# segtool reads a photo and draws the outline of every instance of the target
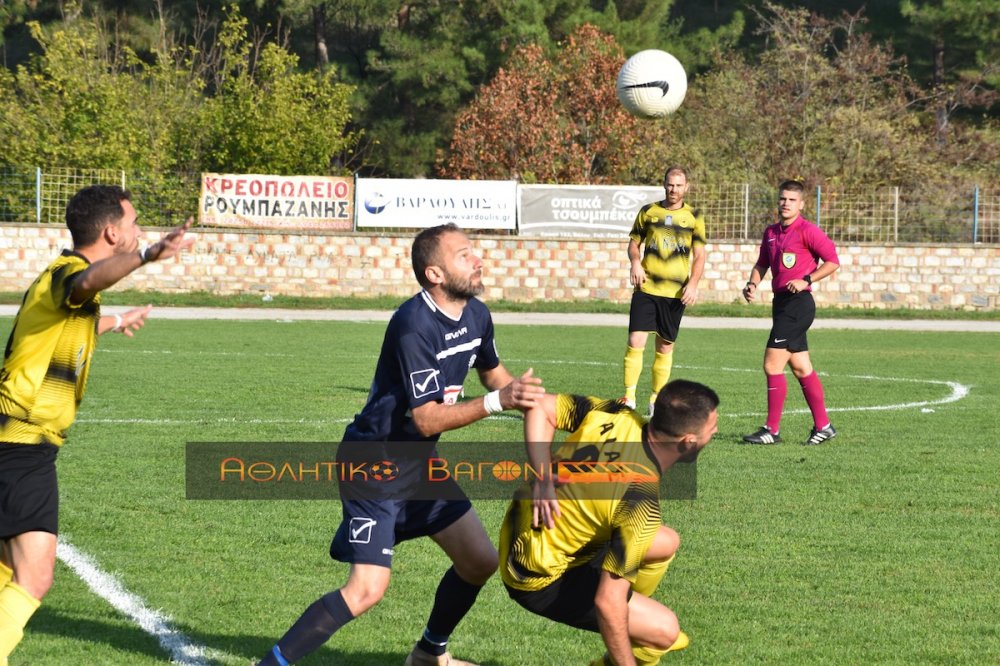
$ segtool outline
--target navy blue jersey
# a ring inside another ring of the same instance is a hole
[[[474,298],[469,300],[458,320],[454,319],[439,309],[427,292],[421,292],[406,302],[395,312],[388,325],[366,405],[347,428],[344,437],[344,441],[436,441],[440,435],[421,437],[413,423],[410,410],[431,401],[453,403],[461,396],[465,379],[470,369],[491,370],[500,364],[495,344],[492,318],[486,305]]]

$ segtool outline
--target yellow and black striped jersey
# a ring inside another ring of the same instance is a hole
[[[562,394],[556,397],[557,427],[572,433],[553,457],[561,483],[557,488],[561,515],[551,529],[533,528],[531,493],[527,487],[518,490],[505,516],[500,535],[500,566],[502,581],[513,588],[532,592],[546,587],[569,569],[585,564],[600,556],[602,569],[633,582],[643,558],[661,525],[659,494],[660,469],[645,441],[645,420],[637,413],[617,401]]]
[[[0,442],[20,444],[64,443],[66,431],[73,422],[85,389],[92,354],[96,344],[98,323],[100,318],[100,294],[81,304],[70,304],[73,282],[91,264],[82,256],[65,249],[38,277],[26,292],[7,344],[0,379]]]
[[[660,202],[644,205],[637,215],[628,237],[643,248],[642,265],[648,279],[640,286],[641,291],[652,295],[679,299],[683,288],[690,276],[692,248],[706,245],[707,240],[704,219],[700,212],[685,203],[678,210],[665,209]]]

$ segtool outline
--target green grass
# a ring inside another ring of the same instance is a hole
[[[680,532],[683,546],[657,595],[676,611],[693,644],[663,663],[717,664],[890,663],[980,664],[1000,662],[1000,601],[996,581],[1000,569],[999,390],[1000,345],[996,334],[817,330],[809,335],[814,357],[840,437],[823,447],[801,448],[812,422],[792,377],[781,447],[736,446],[739,436],[763,422],[764,384],[760,369],[764,332],[681,329],[673,374],[715,386],[722,399],[719,433],[699,461],[697,500],[664,502],[664,521]],[[62,531],[70,541],[199,644],[235,656],[224,663],[247,663],[263,654],[314,599],[344,582],[347,567],[328,558],[329,540],[341,517],[337,501],[185,501],[184,448],[187,441],[338,441],[346,423],[364,404],[385,326],[378,323],[173,321],[151,320],[133,341],[110,335],[95,354],[88,394],[59,461]],[[32,621],[10,664],[165,664],[169,660],[156,641],[107,605],[60,563],[53,590]],[[348,663],[369,666],[401,662],[423,626],[435,585],[448,562],[429,539],[400,545],[389,592],[380,606],[348,625],[304,664]],[[452,639],[455,654],[489,666],[584,664],[602,652],[600,638],[536,618],[509,600],[495,577]],[[498,345],[507,366],[517,373],[532,365],[549,389],[619,396],[624,331],[602,328],[498,326]],[[449,440],[495,441],[520,451],[520,422],[508,416],[484,421],[444,437]],[[475,502],[489,532],[496,536],[505,502]],[[940,404],[954,389],[942,381],[969,387],[965,398]],[[470,376],[466,395],[483,393]],[[872,409],[919,402],[935,403],[894,409]]]
[[[394,310],[405,298],[391,296],[359,297],[351,296],[341,297],[273,296],[271,301],[263,301],[260,293],[247,293],[223,296],[203,291],[179,293],[164,293],[130,290],[108,291],[104,298],[106,303],[118,305],[141,305],[149,303],[160,306],[201,307],[324,309],[359,310],[363,309]],[[921,319],[1000,320],[1000,310],[982,310],[894,308],[880,309],[849,307],[821,307],[817,310],[819,318]],[[628,314],[629,304],[603,300],[518,302],[500,300],[488,302],[494,312],[595,313]],[[688,316],[766,318],[771,316],[770,304],[748,305],[735,300],[730,303],[702,303],[687,309]],[[24,293],[0,292],[0,304],[20,304]]]

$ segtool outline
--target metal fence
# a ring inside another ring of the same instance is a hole
[[[896,187],[845,191],[818,188],[807,197],[806,216],[818,223],[835,242],[906,243],[1000,243],[1000,186],[959,188],[929,185],[916,191]],[[158,173],[62,168],[0,168],[0,222],[63,223],[66,202],[77,189],[92,183],[116,183],[131,190],[141,223],[159,226],[175,226],[197,211],[200,188],[200,173]],[[772,185],[692,183],[688,200],[704,211],[712,242],[758,240],[765,226],[776,220],[776,196]]]

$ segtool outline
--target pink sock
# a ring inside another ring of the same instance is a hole
[[[805,399],[811,411],[814,420],[814,424],[817,429],[821,429],[827,427],[830,423],[826,409],[823,387],[818,374],[814,371],[809,375],[799,379]]]
[[[766,424],[767,428],[774,434],[778,434],[785,400],[787,393],[787,383],[784,373],[775,375],[766,375],[767,385],[767,402],[768,412]]]

